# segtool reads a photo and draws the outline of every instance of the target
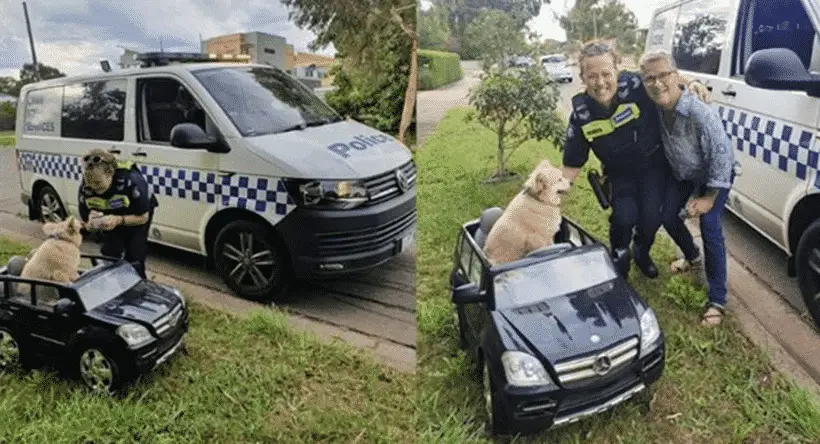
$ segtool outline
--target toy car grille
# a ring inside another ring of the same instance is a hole
[[[173,330],[179,323],[182,318],[182,312],[183,308],[180,303],[167,314],[163,316],[156,321],[155,321],[153,325],[158,335],[163,336],[173,331]]]
[[[417,176],[416,167],[412,160],[397,169],[381,175],[365,180],[363,185],[367,188],[370,200],[366,205],[372,205],[386,201],[402,193],[402,185],[408,189],[412,188],[415,184]],[[405,184],[399,185],[399,174],[396,173],[398,170]]]
[[[636,338],[632,338],[608,349],[595,354],[559,363],[555,367],[560,383],[567,383],[601,376],[608,374],[629,363],[638,355],[638,351],[639,340]]]

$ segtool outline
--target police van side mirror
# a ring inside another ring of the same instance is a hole
[[[206,134],[204,130],[198,125],[191,123],[181,123],[174,126],[171,131],[170,140],[171,145],[178,148],[201,149],[206,149],[210,152],[224,153],[230,151],[216,137]]]
[[[820,75],[810,74],[796,53],[786,48],[772,48],[756,51],[751,55],[746,65],[744,79],[747,84],[754,87],[775,90],[805,91],[810,95],[820,97]]]

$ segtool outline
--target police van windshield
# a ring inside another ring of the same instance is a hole
[[[285,73],[275,69],[243,66],[202,70],[192,72],[228,116],[244,137],[248,137],[279,133],[314,126],[318,126],[343,120],[338,114],[297,80]]]

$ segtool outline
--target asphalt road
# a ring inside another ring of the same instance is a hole
[[[336,280],[306,283],[297,287],[289,302],[283,304],[283,308],[315,321],[349,330],[367,337],[370,349],[388,350],[390,360],[400,363],[402,368],[408,368],[415,363],[416,328],[415,309],[415,247],[381,267]],[[246,306],[246,302],[232,296],[230,291],[216,274],[204,268],[204,261],[199,256],[152,244],[148,261],[149,273],[157,273],[223,293],[225,300],[222,305],[230,309],[232,303],[238,308]],[[20,186],[15,166],[14,149],[0,147],[0,227],[13,232],[35,237],[42,236],[39,224],[21,216],[27,211],[20,201]],[[87,241],[83,249],[90,252],[98,252],[100,246]]]

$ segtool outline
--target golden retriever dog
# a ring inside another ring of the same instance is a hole
[[[569,181],[563,177],[561,170],[553,166],[548,160],[543,160],[531,174],[524,185],[524,190],[515,197],[505,209],[502,215],[490,231],[484,249],[485,254],[492,264],[510,262],[521,259],[531,252],[554,243],[554,237],[559,230],[562,218],[560,208],[562,196],[570,187]]]
[[[30,256],[22,270],[20,277],[39,279],[61,283],[72,283],[79,277],[79,269],[81,261],[80,247],[83,239],[81,232],[82,222],[70,215],[65,221],[44,224],[43,231],[48,237]],[[38,286],[37,298],[38,304],[53,304],[58,298],[57,294]],[[18,287],[18,292],[23,296],[30,294],[30,286],[21,283]]]

